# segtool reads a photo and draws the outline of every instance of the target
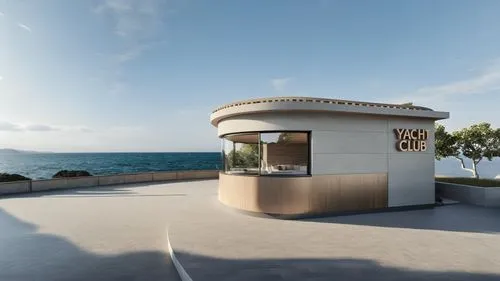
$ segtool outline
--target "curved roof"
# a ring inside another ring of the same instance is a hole
[[[267,98],[263,98],[244,100],[223,105],[214,110],[211,115],[211,123],[216,126],[219,121],[225,118],[238,115],[263,112],[284,111],[323,111],[366,114],[399,116],[436,119],[445,119],[449,117],[449,112],[438,112],[426,107],[403,104],[392,104],[334,99],[309,97],[271,97]]]

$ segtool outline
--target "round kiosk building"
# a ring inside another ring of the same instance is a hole
[[[435,111],[424,107],[304,97],[275,97],[249,100],[223,105],[211,114],[211,124],[217,127],[219,136],[222,140],[223,168],[219,177],[219,200],[227,206],[246,211],[282,216],[297,216],[366,211],[398,207],[432,206],[435,201],[434,174],[434,120],[449,118],[449,113]]]

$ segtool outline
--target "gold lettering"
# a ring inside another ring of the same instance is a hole
[[[404,129],[394,129],[395,135],[396,133],[396,137],[399,141],[400,140],[402,139],[402,135],[404,131]]]
[[[414,129],[412,129],[411,132],[411,137],[413,140],[417,140],[418,138],[418,130]]]
[[[393,129],[397,139],[396,148],[398,151],[411,152],[415,152],[426,151],[427,149],[428,130],[424,129]]]
[[[398,141],[396,145],[396,149],[399,151],[407,151],[407,145],[405,149],[404,145],[406,141],[405,140],[401,140],[399,141]]]
[[[407,129],[405,129],[404,132],[403,139],[411,139],[411,135],[409,130]]]
[[[408,150],[406,151],[413,152],[414,150],[414,143],[413,141],[409,141],[408,139]]]
[[[426,145],[426,141],[420,141],[420,145],[421,149],[420,151],[426,151],[426,147],[427,149]]]
[[[426,140],[426,130],[423,129],[419,129],[418,132],[418,139],[422,140]]]

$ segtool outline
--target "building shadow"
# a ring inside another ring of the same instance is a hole
[[[22,221],[0,208],[0,280],[4,281],[74,281],[91,281],[112,280],[121,281],[180,280],[170,260],[168,253],[160,251],[143,251],[112,255],[104,255],[86,251],[65,238],[55,235],[37,232],[38,226]]]
[[[282,280],[292,281],[307,280],[322,281],[336,280],[359,281],[385,281],[389,280],[414,281],[420,280],[431,281],[487,281],[500,280],[500,275],[496,274],[449,271],[428,271],[386,266],[369,259],[332,259],[318,258],[296,259],[225,259],[178,251],[174,249],[177,257],[180,262],[194,281],[225,280],[253,281],[257,280],[261,281]]]
[[[487,208],[463,204],[454,204],[428,209],[407,211],[383,212],[352,215],[302,219],[299,221],[319,223],[327,223],[344,224],[400,228],[421,229],[464,232],[487,233],[500,233],[500,208]]]

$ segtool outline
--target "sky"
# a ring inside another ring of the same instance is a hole
[[[314,0],[79,0],[0,0],[0,147],[57,152],[148,151],[218,151],[220,147],[215,128],[208,123],[211,111],[223,104],[243,99],[274,96],[307,96],[392,103],[411,102],[440,111],[450,111],[451,119],[441,122],[451,131],[484,121],[500,127],[500,1],[492,0],[405,0],[354,1]]]

